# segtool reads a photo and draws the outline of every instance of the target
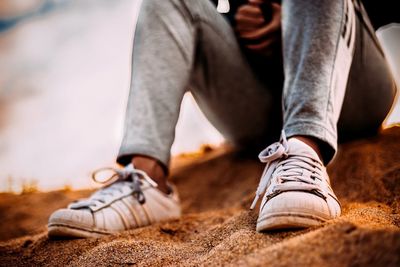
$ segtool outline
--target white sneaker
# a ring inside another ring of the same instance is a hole
[[[271,145],[261,152],[259,156],[261,161],[267,163],[266,167],[260,181],[251,209],[254,208],[260,196],[264,194],[261,204],[256,228],[258,232],[266,230],[296,228],[303,228],[318,225],[326,221],[340,216],[341,211],[340,204],[330,186],[329,177],[324,166],[315,151],[305,143],[297,139],[293,138],[287,141],[284,131],[282,133],[281,140]]]
[[[134,169],[132,165],[128,165],[125,169],[115,169],[107,168],[99,171],[111,170],[113,173],[109,180],[114,178],[114,181],[108,183],[108,185],[96,192],[88,198],[77,201],[70,204],[67,209],[61,209],[56,211],[50,216],[48,224],[48,235],[51,237],[97,237],[139,227],[145,226],[157,222],[178,218],[180,217],[181,213],[178,196],[174,188],[170,194],[164,194],[156,188],[157,184],[144,172],[139,170]],[[95,172],[92,178],[97,181],[97,177],[100,172]]]

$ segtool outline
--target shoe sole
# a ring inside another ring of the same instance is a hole
[[[76,227],[66,226],[68,225],[56,224],[50,224],[52,225],[48,225],[48,236],[52,238],[52,237],[57,238],[97,238],[106,236],[112,233],[108,233],[91,230],[88,230]]]
[[[320,225],[328,220],[328,219],[308,214],[292,213],[288,214],[288,213],[284,214],[271,214],[258,220],[256,230],[258,232],[274,230],[293,229],[299,229],[311,227]]]

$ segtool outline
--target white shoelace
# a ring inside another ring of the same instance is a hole
[[[266,191],[272,180],[275,179],[277,184],[273,185],[272,192],[266,197],[272,197],[284,191],[309,191],[322,197],[326,198],[328,193],[321,188],[320,183],[323,178],[321,162],[306,155],[291,153],[289,151],[288,142],[284,131],[282,131],[281,138],[279,142],[274,143],[261,152],[259,156],[260,161],[267,164],[262,175],[257,189],[256,194],[250,209],[254,209],[259,199]]]
[[[74,209],[94,207],[113,201],[116,196],[129,192],[137,199],[140,204],[145,204],[145,198],[141,187],[142,183],[140,178],[145,179],[152,187],[157,187],[157,183],[153,180],[143,171],[133,168],[132,163],[123,169],[118,169],[110,167],[99,169],[92,173],[92,178],[96,183],[105,184],[105,187],[99,190],[87,199],[78,200],[78,201],[70,204],[70,208]],[[103,172],[111,172],[111,175],[107,178],[103,180],[99,180],[97,176]]]

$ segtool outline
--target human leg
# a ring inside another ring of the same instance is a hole
[[[261,178],[252,207],[253,209],[259,197],[263,196],[261,203],[259,216],[257,222],[257,231],[285,228],[293,228],[313,226],[340,215],[340,205],[330,186],[326,170],[316,152],[320,150],[320,144],[326,144],[322,157],[327,163],[332,157],[337,145],[336,125],[346,87],[348,73],[350,68],[354,46],[354,35],[352,31],[352,20],[345,25],[344,1],[299,1],[283,0],[282,5],[282,28],[284,65],[285,79],[282,98],[284,123],[281,141],[273,144],[260,153],[260,160],[268,164]],[[342,36],[344,25],[349,29],[346,35]],[[312,149],[307,143],[315,144],[316,149]]]
[[[165,182],[163,174],[159,174],[162,165],[165,170],[169,160],[169,150],[173,140],[175,125],[178,115],[180,104],[190,72],[192,56],[195,43],[195,29],[190,18],[179,1],[155,1],[149,0],[143,2],[137,27],[133,52],[132,71],[132,85],[129,97],[125,127],[126,129],[118,161],[127,166],[123,169],[114,171],[117,178],[86,199],[70,204],[67,209],[60,209],[53,213],[49,219],[49,236],[86,237],[99,236],[139,227],[161,221],[179,217],[180,213],[179,201],[175,190],[166,195],[160,182]],[[151,181],[151,177],[158,182],[157,189]],[[132,154],[140,155],[132,160]],[[131,160],[135,166],[130,165]]]
[[[359,97],[354,103],[357,109],[364,106],[380,89],[383,94],[377,104],[377,108],[369,119],[359,118],[369,116],[358,111],[357,115],[350,114],[347,106],[342,113],[343,120],[351,124],[352,119],[356,127],[347,127],[352,134],[377,128],[390,108],[394,96],[391,76],[385,64],[383,55],[377,52],[379,48],[367,34],[365,24],[361,24],[351,1],[306,1],[298,2],[286,0],[283,4],[283,45],[285,68],[285,83],[283,95],[284,129],[282,141],[269,147],[260,154],[260,158],[268,163],[257,191],[258,196],[266,191],[261,206],[257,227],[259,231],[277,228],[304,227],[319,224],[340,215],[340,206],[329,184],[329,179],[324,166],[314,150],[320,150],[325,164],[331,160],[337,148],[337,124],[346,90],[350,91],[348,97]],[[362,82],[361,73],[372,76],[377,75],[370,84]],[[379,62],[373,67],[365,65],[368,55]],[[307,138],[318,147],[313,149],[298,139]]]

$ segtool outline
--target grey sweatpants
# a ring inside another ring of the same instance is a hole
[[[191,91],[204,114],[228,141],[242,147],[266,146],[277,139],[282,128],[288,137],[299,135],[317,138],[323,145],[323,155],[326,163],[331,160],[337,148],[338,138],[350,138],[375,133],[390,109],[395,95],[394,81],[368,18],[359,3],[348,0],[333,1],[329,0],[282,0],[282,54],[267,60],[252,54],[241,47],[231,26],[209,0],[143,0],[134,39],[131,87],[126,115],[124,135],[117,161],[122,164],[127,164],[133,155],[146,155],[159,160],[167,167],[170,159],[170,149],[173,142],[182,99],[187,90]]]

